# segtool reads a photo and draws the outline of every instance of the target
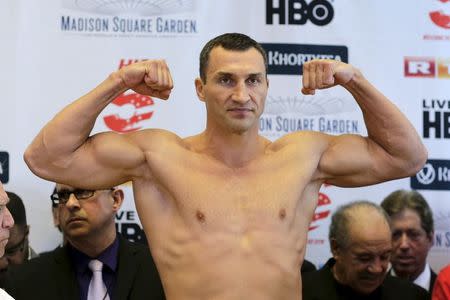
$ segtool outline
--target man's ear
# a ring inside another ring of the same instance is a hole
[[[340,255],[340,248],[338,244],[335,239],[331,239],[330,242],[330,246],[332,254],[334,259],[337,259]]]
[[[113,203],[113,210],[117,212],[120,208],[123,202],[124,198],[124,193],[122,189],[114,189],[112,192],[112,197],[114,202]]]
[[[426,237],[428,241],[428,250],[430,250],[433,245],[434,231],[431,231],[430,233],[426,235]]]
[[[196,91],[197,94],[199,99],[204,102],[205,101],[205,97],[203,87],[204,89],[204,84],[202,80],[199,77],[195,79],[195,83]]]

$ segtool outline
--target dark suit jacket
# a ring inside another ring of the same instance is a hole
[[[430,266],[430,274],[431,272],[430,281],[430,286],[429,290],[428,290],[431,295],[437,276],[437,275],[433,270],[433,268],[432,270]],[[389,273],[390,275],[393,269],[392,268],[389,271]]]
[[[311,262],[305,259],[304,259],[303,263],[301,267],[301,273],[315,271],[317,270],[316,266]]]
[[[430,288],[429,293],[432,293],[433,289],[437,276],[437,275],[431,268],[430,266],[431,275],[430,282]]]
[[[52,251],[40,255],[40,256],[14,268],[10,268],[5,284],[5,288],[11,296],[17,300],[28,299],[65,300],[79,300],[79,288],[74,269],[66,247],[59,247]],[[117,274],[117,281],[111,300],[138,299],[161,300],[165,298],[159,275],[151,257],[148,247],[138,244],[131,243],[119,235],[119,252]]]
[[[404,280],[388,275],[386,277],[381,286],[373,293],[367,296],[358,296],[351,292],[350,288],[342,286],[335,280],[331,270],[331,268],[334,264],[334,260],[330,259],[323,268],[317,271],[304,273],[302,285],[303,293],[303,300],[331,300],[356,299],[361,300],[365,299],[376,300],[397,300],[401,299],[414,300],[431,299],[427,291],[416,285]]]

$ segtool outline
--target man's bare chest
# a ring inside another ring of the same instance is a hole
[[[240,168],[229,168],[215,161],[199,156],[168,159],[153,156],[148,162],[152,172],[153,181],[168,195],[172,198],[181,214],[187,214],[201,223],[211,220],[218,220],[233,221],[246,220],[250,222],[263,219],[278,220],[293,218],[299,202],[304,195],[304,191],[310,183],[313,171],[313,167],[306,164],[298,164],[270,159],[264,159]]]

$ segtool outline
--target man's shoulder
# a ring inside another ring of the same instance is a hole
[[[158,153],[162,152],[163,153],[168,149],[185,148],[186,143],[185,140],[173,132],[167,130],[161,129],[143,129],[133,132],[124,134],[119,136],[118,138],[125,138],[131,141],[136,145],[143,151],[148,151]]]
[[[148,264],[154,265],[153,259],[148,245],[144,244],[140,242],[135,242],[127,240],[126,238],[119,234],[118,233],[119,243],[119,257],[124,256],[133,257],[138,263],[142,263],[145,265],[150,265]]]
[[[388,274],[385,279],[382,285],[383,293],[387,295],[392,295],[394,298],[386,298],[389,299],[395,299],[394,297],[399,297],[406,299],[430,299],[430,295],[428,291],[419,286],[408,281],[397,277],[392,276]]]
[[[294,147],[297,149],[308,150],[312,153],[320,153],[324,151],[330,144],[332,136],[320,132],[304,130],[306,131],[298,131],[287,134],[279,138],[273,142],[269,145],[270,149],[275,151],[283,149],[287,147]]]
[[[331,270],[326,264],[321,269],[314,271],[302,273],[302,292],[303,298],[301,299],[308,300],[312,299],[319,300],[328,300],[337,299],[337,291],[335,282],[332,275]]]
[[[40,253],[37,257],[31,259],[20,265],[12,266],[8,272],[15,276],[31,276],[33,272],[38,272],[39,274],[43,274],[48,273],[52,270],[52,266],[61,260],[64,260],[65,250],[64,248],[59,247],[51,251],[45,252]]]
[[[314,293],[320,292],[322,290],[317,289],[317,285],[322,287],[327,288],[334,285],[334,281],[332,273],[330,268],[328,264],[326,264],[321,268],[317,270],[302,273],[302,282],[303,290],[309,290]]]

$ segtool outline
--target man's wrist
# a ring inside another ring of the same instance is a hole
[[[356,68],[354,68],[354,73],[351,79],[346,83],[342,85],[344,88],[351,92],[357,90],[365,79],[360,70]]]
[[[125,82],[121,76],[119,75],[119,71],[115,71],[109,75],[108,79],[112,84],[115,92],[122,93],[129,89],[125,83]]]

